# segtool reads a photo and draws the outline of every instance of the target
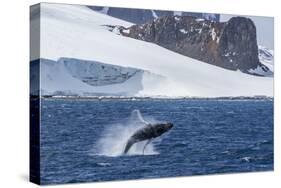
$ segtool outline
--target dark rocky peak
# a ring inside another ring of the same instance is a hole
[[[236,71],[238,69],[244,72],[250,69],[256,69],[259,64],[258,52],[258,48],[256,36],[256,28],[252,20],[244,17],[234,17],[229,20],[224,28],[218,48],[218,52],[223,62],[230,62]]]
[[[256,70],[259,66],[263,71],[268,71],[267,67],[261,64],[258,57],[258,49],[256,37],[256,29],[254,24],[250,19],[243,17],[233,17],[227,22],[216,22],[191,16],[164,16],[144,24],[134,25],[128,28],[125,28],[121,26],[117,28],[121,35],[144,41],[151,42],[168,49],[186,56],[194,58],[207,63],[231,70],[239,70],[245,73],[254,74],[252,70]]]

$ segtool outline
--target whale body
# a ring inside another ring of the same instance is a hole
[[[138,130],[129,138],[127,142],[123,153],[125,154],[129,151],[133,144],[146,140],[147,140],[147,142],[144,147],[143,150],[143,154],[145,149],[145,148],[149,143],[152,139],[160,136],[164,133],[170,130],[173,126],[173,124],[171,123],[160,123],[156,124],[148,124],[144,127]]]

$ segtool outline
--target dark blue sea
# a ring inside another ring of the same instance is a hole
[[[110,100],[62,99],[41,99],[41,162],[41,184],[48,184],[119,180],[183,176],[262,171],[273,171],[273,100],[232,100],[200,99],[170,100],[166,99],[121,100],[114,99]],[[155,139],[146,148],[143,155],[143,142],[134,145],[127,155],[122,155],[127,139],[138,129],[144,126],[143,121],[152,123],[165,122],[171,122],[175,125],[170,131]]]

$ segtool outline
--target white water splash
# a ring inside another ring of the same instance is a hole
[[[146,125],[148,123],[154,123],[158,122],[155,119],[147,117],[144,119],[139,110],[133,110],[128,120],[123,123],[121,123],[105,126],[107,127],[101,134],[100,138],[95,145],[92,151],[92,155],[100,155],[109,156],[113,157],[122,155],[128,139],[132,136],[134,132]],[[146,142],[147,141],[136,143],[131,147],[129,151],[126,155],[143,155],[143,148]],[[144,155],[152,155],[159,154],[154,148],[153,144],[154,140],[146,146],[145,150]],[[158,138],[157,141],[161,141]]]

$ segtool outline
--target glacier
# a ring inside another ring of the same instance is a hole
[[[102,96],[106,95],[115,96],[133,96],[143,89],[143,82],[148,79],[150,83],[157,82],[154,84],[160,83],[166,79],[162,76],[158,75],[142,70],[128,67],[124,67],[102,63],[94,61],[87,61],[79,59],[67,58],[61,58],[57,61],[46,59],[40,59],[40,75],[41,95],[77,96]]]
[[[98,12],[90,10],[87,6],[75,5],[55,4],[41,3],[41,15],[35,14],[31,18],[31,28],[36,26],[40,15],[40,57],[31,57],[31,60],[40,59],[40,87],[41,95],[64,95],[95,96],[97,95],[151,97],[157,96],[176,97],[182,96],[187,97],[222,97],[245,96],[273,96],[273,77],[263,77],[250,75],[237,71],[233,71],[214,66],[176,53],[154,44],[134,39],[121,36],[109,31],[106,25],[114,25],[128,27],[133,24]]]

